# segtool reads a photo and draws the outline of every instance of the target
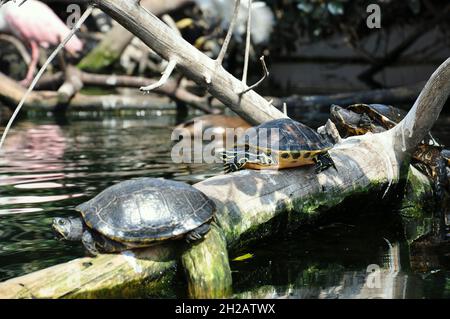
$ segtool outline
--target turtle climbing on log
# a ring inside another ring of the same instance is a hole
[[[336,125],[339,130],[346,136],[363,135],[369,132],[374,133],[378,133],[383,132],[392,128],[404,118],[407,113],[402,110],[389,105],[377,104],[355,104],[344,108],[336,105],[331,106],[331,119]],[[445,151],[443,151],[444,146],[439,143],[430,133],[423,140],[417,147],[412,155],[412,164],[423,173],[431,178],[439,186],[446,186],[447,182],[446,172]]]
[[[173,181],[150,178],[142,178],[122,182],[108,188],[92,199],[76,207],[77,211],[81,213],[81,217],[75,218],[54,218],[53,227],[57,235],[64,239],[72,241],[81,241],[88,251],[92,254],[120,252],[129,249],[147,247],[166,240],[185,238],[188,242],[200,240],[209,230],[216,208],[214,202],[201,192],[188,184]]]
[[[331,106],[331,119],[345,136],[363,135],[369,132],[374,133],[380,133],[393,128],[405,118],[406,112],[393,106],[380,104],[354,104],[344,108],[336,105]],[[424,174],[430,178],[433,183],[436,196],[439,200],[436,208],[438,212],[440,229],[437,233],[446,234],[446,219],[445,215],[448,208],[448,194],[446,194],[445,189],[449,190],[449,180],[447,174],[447,169],[448,162],[445,158],[449,151],[443,150],[444,146],[439,143],[429,132],[418,146],[412,151],[411,158],[411,164]]]

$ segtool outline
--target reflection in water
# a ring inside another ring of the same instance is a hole
[[[170,138],[174,121],[173,117],[157,117],[141,119],[111,118],[77,120],[69,125],[57,125],[48,120],[19,123],[10,134],[5,145],[5,153],[0,158],[0,281],[86,255],[80,243],[62,242],[55,240],[50,225],[54,216],[73,216],[77,213],[72,209],[112,184],[131,178],[142,177],[161,177],[194,183],[219,173],[216,167],[203,164],[174,164],[170,158],[171,145]],[[329,234],[337,231],[328,231],[312,238],[283,238],[265,243],[251,251],[255,258],[239,262],[232,262],[236,296],[245,297],[308,298],[390,298],[419,297],[449,297],[450,293],[448,269],[424,276],[410,272],[407,268],[398,268],[398,244],[388,245],[380,234],[364,233],[354,236],[346,234],[330,238]],[[368,275],[367,267],[373,264],[380,265],[380,289],[368,289],[367,284]],[[384,257],[396,255],[387,262],[383,261]]]
[[[370,222],[354,228],[347,224],[339,225],[305,234],[292,235],[287,238],[274,238],[273,243],[260,243],[251,252],[255,257],[244,262],[232,262],[233,279],[236,298],[323,299],[384,299],[427,298],[450,298],[449,271],[442,269],[428,274],[412,272],[409,268],[408,247],[404,244],[397,242],[390,243],[384,236],[396,236],[386,231],[383,223],[376,225]]]

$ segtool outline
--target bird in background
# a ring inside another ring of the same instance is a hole
[[[275,22],[275,16],[271,9],[263,1],[253,1],[251,8],[252,19],[251,24],[251,36],[252,42],[256,45],[261,45],[267,43],[273,30]],[[233,15],[234,1],[230,0],[195,0],[195,1],[202,11],[206,19],[213,21],[220,21],[221,26],[225,31],[229,26],[230,22]],[[236,21],[236,26],[233,35],[236,41],[242,42],[247,29],[246,25],[248,16],[248,0],[241,0],[239,11]]]
[[[36,0],[28,0],[23,4],[18,3],[11,1],[7,2],[0,7],[0,32],[9,33],[21,39],[31,50],[31,59],[25,79],[21,81],[22,85],[27,86],[30,84],[34,76],[39,58],[39,46],[45,48],[60,44],[65,37],[70,33],[70,30],[58,16],[45,4]],[[64,48],[71,54],[75,55],[83,49],[83,43],[74,35]]]

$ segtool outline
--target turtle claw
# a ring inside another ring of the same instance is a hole
[[[186,241],[189,243],[198,241],[203,238],[202,237],[202,236],[196,232],[193,232],[189,233],[186,237]]]
[[[224,173],[226,174],[238,171],[240,168],[239,166],[234,163],[229,163],[224,165]]]
[[[317,156],[317,157],[315,160],[316,164],[315,165],[315,173],[318,174],[327,169],[330,167],[332,167],[337,171],[338,171],[333,160],[329,154],[328,153],[324,153]]]

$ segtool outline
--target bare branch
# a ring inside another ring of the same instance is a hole
[[[248,0],[248,15],[246,41],[245,51],[244,64],[243,74],[242,81],[246,86],[247,84],[247,77],[248,71],[249,59],[251,43],[251,29],[252,9],[252,0]]]
[[[155,83],[145,87],[141,87],[140,90],[141,91],[145,93],[149,93],[151,91],[161,87],[167,82],[170,76],[173,72],[177,64],[176,60],[170,60],[165,71],[162,74],[162,76],[159,81]]]
[[[262,78],[256,83],[246,89],[239,94],[242,95],[254,89],[262,83],[269,75],[270,74],[265,63],[264,57],[263,55],[260,59],[263,69],[263,71],[264,73]]]
[[[22,58],[27,65],[31,62],[31,58],[25,46],[21,41],[14,37],[6,34],[1,34],[0,36],[0,40],[3,41],[9,42],[13,45],[14,45],[17,50]]]
[[[240,4],[240,0],[235,0],[235,5],[233,14],[227,34],[220,52],[216,60],[217,65],[222,65],[223,61],[224,58],[233,33],[236,22],[238,16]]]

